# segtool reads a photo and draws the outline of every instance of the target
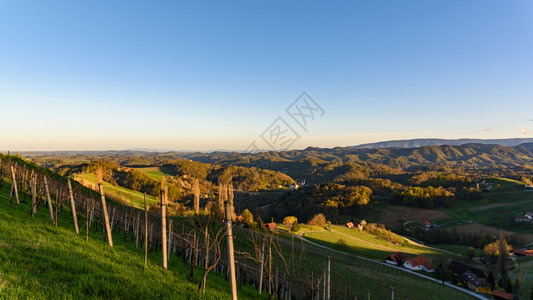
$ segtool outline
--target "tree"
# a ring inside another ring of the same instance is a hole
[[[500,243],[500,238],[494,242],[486,245],[483,249],[484,252],[486,256],[490,256],[497,257],[501,255],[500,251],[500,249],[504,249],[503,250],[502,252],[506,255],[512,250],[512,246],[508,245],[507,242],[503,236],[501,237],[502,239]]]
[[[283,224],[286,226],[290,226],[295,222],[297,222],[297,218],[294,216],[286,216],[283,221]]]
[[[243,221],[244,221],[246,225],[251,226],[253,223],[253,214],[247,209],[245,209],[242,214]]]
[[[442,281],[443,286],[448,278],[448,274],[449,274],[445,269],[441,263],[438,267],[437,270],[437,278]]]
[[[295,221],[292,225],[290,230],[292,231],[290,232],[298,232],[300,229],[300,227],[297,221]]]
[[[524,176],[523,175],[521,179],[522,183],[525,183],[523,184],[528,185],[532,186],[533,184],[532,180]]]
[[[475,255],[475,249],[473,247],[469,247],[466,251],[466,254],[469,259],[472,259]]]
[[[315,216],[308,222],[309,225],[314,226],[318,226],[322,227],[325,226],[326,222],[326,219],[324,214],[320,213],[320,214],[313,215]]]
[[[505,290],[510,293],[512,292],[513,287],[511,281],[509,277],[508,276],[505,282]]]
[[[502,231],[500,231],[499,239],[497,241],[499,255],[498,258],[498,266],[500,270],[501,275],[504,280],[507,278],[508,280],[507,268],[508,254],[512,249],[512,247],[508,245],[506,241]]]
[[[203,222],[198,221],[199,230],[204,233],[204,237],[205,247],[204,246],[206,260],[205,261],[205,268],[200,282],[198,286],[198,292],[201,292],[205,294],[205,291],[208,273],[216,267],[220,260],[222,255],[221,246],[225,237],[227,233],[224,226],[220,226],[214,223],[215,217],[215,212],[211,212],[208,219]],[[214,254],[214,259],[206,259],[210,257],[210,253]]]
[[[492,291],[494,289],[496,284],[494,274],[492,270],[489,273],[487,280],[489,285]]]

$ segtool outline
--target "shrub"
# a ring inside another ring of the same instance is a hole
[[[326,219],[324,214],[320,213],[321,214],[316,214],[308,223],[309,225],[314,226],[318,226],[322,227],[325,226],[326,222]]]
[[[294,216],[286,216],[283,221],[283,224],[287,226],[291,226],[294,222],[297,222],[297,218]]]
[[[297,221],[295,221],[292,225],[290,230],[292,231],[290,232],[298,232],[300,229],[300,227]]]
[[[245,209],[242,214],[243,222],[249,226],[253,223],[253,214],[247,209]]]
[[[387,241],[391,243],[398,244],[402,244],[403,240],[395,234],[388,230],[387,231],[386,227],[382,224],[369,223],[365,228],[366,231]]]

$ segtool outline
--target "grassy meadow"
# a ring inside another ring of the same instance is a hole
[[[154,180],[160,181],[165,177],[170,176],[174,176],[169,174],[173,173],[170,171],[172,170],[168,170],[162,167],[145,167],[143,168],[135,168],[135,169],[144,173]]]
[[[30,198],[19,205],[9,205],[9,192],[10,184],[5,184],[0,191],[0,298],[6,299],[230,299],[229,286],[222,276],[210,272],[205,295],[198,295],[197,288],[202,271],[198,269],[194,278],[188,278],[186,268],[179,258],[171,255],[167,271],[160,267],[161,261],[160,252],[150,253],[148,264],[144,267],[144,255],[130,242],[125,242],[116,234],[113,249],[102,238],[102,233],[90,229],[89,242],[85,241],[84,219],[80,220],[80,236],[75,233],[68,207],[59,216],[58,227],[52,227],[46,206],[42,206],[34,218],[30,218]],[[239,299],[267,299],[267,294],[260,297],[254,288],[246,286],[239,290]]]
[[[140,192],[132,190],[119,186],[115,186],[110,183],[103,181],[104,190],[105,194],[117,199],[121,199],[128,202],[132,206],[139,208],[144,208],[144,194]],[[80,174],[75,177],[75,180],[81,183],[81,182],[85,181],[90,183],[96,186],[96,175],[93,173],[83,173],[85,174]],[[147,194],[147,201],[148,205],[160,203],[154,196],[148,195]]]

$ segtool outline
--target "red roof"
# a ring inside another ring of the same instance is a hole
[[[494,289],[492,293],[493,295],[494,296],[503,299],[511,300],[515,297],[513,295],[499,290]]]
[[[347,224],[346,222],[346,226],[349,228],[353,228],[354,226],[355,225],[351,222],[348,222]]]
[[[431,224],[431,222],[426,219],[421,219],[420,218],[419,223],[424,226],[426,225],[430,226]]]
[[[399,253],[394,253],[386,258],[396,263],[400,262],[402,263],[407,260],[405,256],[403,254]]]
[[[525,256],[533,256],[533,250],[525,250],[515,249],[512,251],[516,254],[522,255]]]
[[[420,256],[420,257],[409,259],[408,262],[412,265],[410,266],[415,267],[421,265],[426,266],[424,267],[428,270],[434,269],[434,267],[425,256]]]
[[[272,230],[276,229],[277,225],[276,223],[268,223],[266,227],[268,227],[266,228]]]

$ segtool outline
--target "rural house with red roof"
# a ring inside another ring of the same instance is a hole
[[[500,300],[510,300],[514,299],[514,295],[498,290],[494,289],[492,293],[493,297],[493,299]]]
[[[402,266],[407,259],[407,258],[404,254],[400,253],[396,253],[389,255],[386,259],[386,263],[393,265],[397,265]]]
[[[416,258],[408,259],[403,265],[404,267],[411,270],[422,270],[428,272],[432,272],[434,271],[434,267],[425,256],[421,256]]]
[[[524,256],[528,257],[529,256],[533,256],[533,250],[528,250],[514,249],[513,252],[514,255],[517,256],[521,257]]]

